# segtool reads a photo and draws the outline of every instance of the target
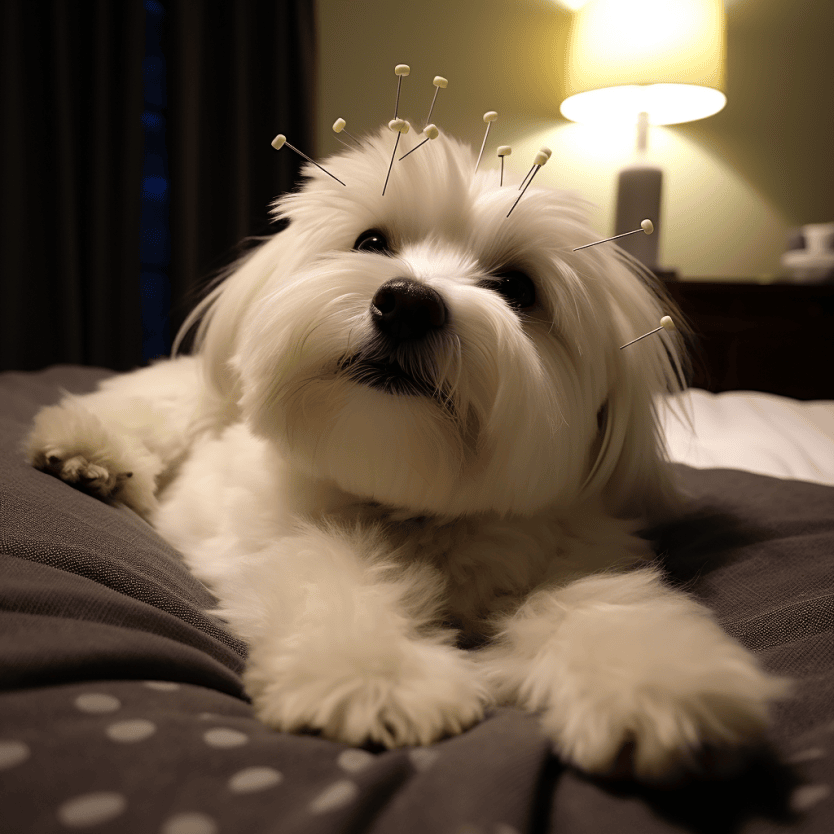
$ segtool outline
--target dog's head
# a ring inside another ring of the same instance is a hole
[[[475,159],[469,148],[441,135],[393,166],[385,194],[381,194],[397,134],[385,130],[364,140],[364,148],[342,152],[323,163],[346,187],[311,165],[303,188],[276,201],[276,213],[290,225],[258,249],[205,301],[198,339],[213,384],[259,436],[279,445],[294,464],[359,496],[416,512],[452,516],[490,511],[528,515],[555,504],[567,509],[580,499],[600,497],[614,513],[640,515],[664,508],[668,491],[654,410],[654,395],[677,387],[677,342],[664,333],[621,352],[620,345],[654,328],[665,311],[649,281],[612,243],[574,253],[573,248],[596,239],[586,224],[584,203],[560,191],[531,187],[508,217],[518,194],[517,183],[500,186],[497,171],[474,173]],[[407,135],[399,142],[397,158],[415,146],[421,138]]]

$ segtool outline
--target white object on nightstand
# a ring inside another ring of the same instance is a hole
[[[816,283],[834,275],[834,222],[818,224],[808,224],[802,227],[801,231],[805,241],[805,248],[787,250],[781,257],[781,262],[792,281],[806,283]]]

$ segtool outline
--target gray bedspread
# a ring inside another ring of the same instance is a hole
[[[35,373],[0,373],[0,831],[16,834],[84,830],[125,834],[180,834],[365,832],[471,834],[654,832],[834,832],[834,488],[725,470],[678,469],[692,502],[686,516],[658,532],[658,549],[673,582],[682,583],[716,611],[725,629],[760,656],[767,668],[799,680],[795,698],[778,705],[770,739],[744,772],[730,778],[702,778],[671,789],[650,789],[627,782],[589,779],[559,761],[538,729],[536,718],[514,709],[498,708],[468,732],[427,747],[388,751],[358,750],[311,736],[286,735],[269,730],[255,720],[240,683],[245,648],[206,612],[213,597],[186,571],[177,553],[131,512],[106,506],[27,466],[18,447],[37,408],[58,399],[60,389],[87,391],[108,371],[66,366]]]

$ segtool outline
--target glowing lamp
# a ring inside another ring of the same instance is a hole
[[[725,106],[725,12],[722,0],[591,0],[573,14],[567,45],[565,82],[567,97],[559,108],[565,119],[597,125],[632,124],[638,127],[637,153],[642,156],[648,147],[648,125],[670,125],[712,116]],[[660,169],[642,163],[620,172],[616,234],[633,227],[648,216],[659,226],[661,174]],[[658,237],[637,236],[622,244],[651,268],[656,268]]]

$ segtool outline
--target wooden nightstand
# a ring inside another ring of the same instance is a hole
[[[693,371],[692,385],[716,392],[728,390],[754,390],[774,393],[801,399],[834,399],[834,284],[753,283],[683,280],[668,282],[665,286],[693,328],[696,341],[692,347]]]

